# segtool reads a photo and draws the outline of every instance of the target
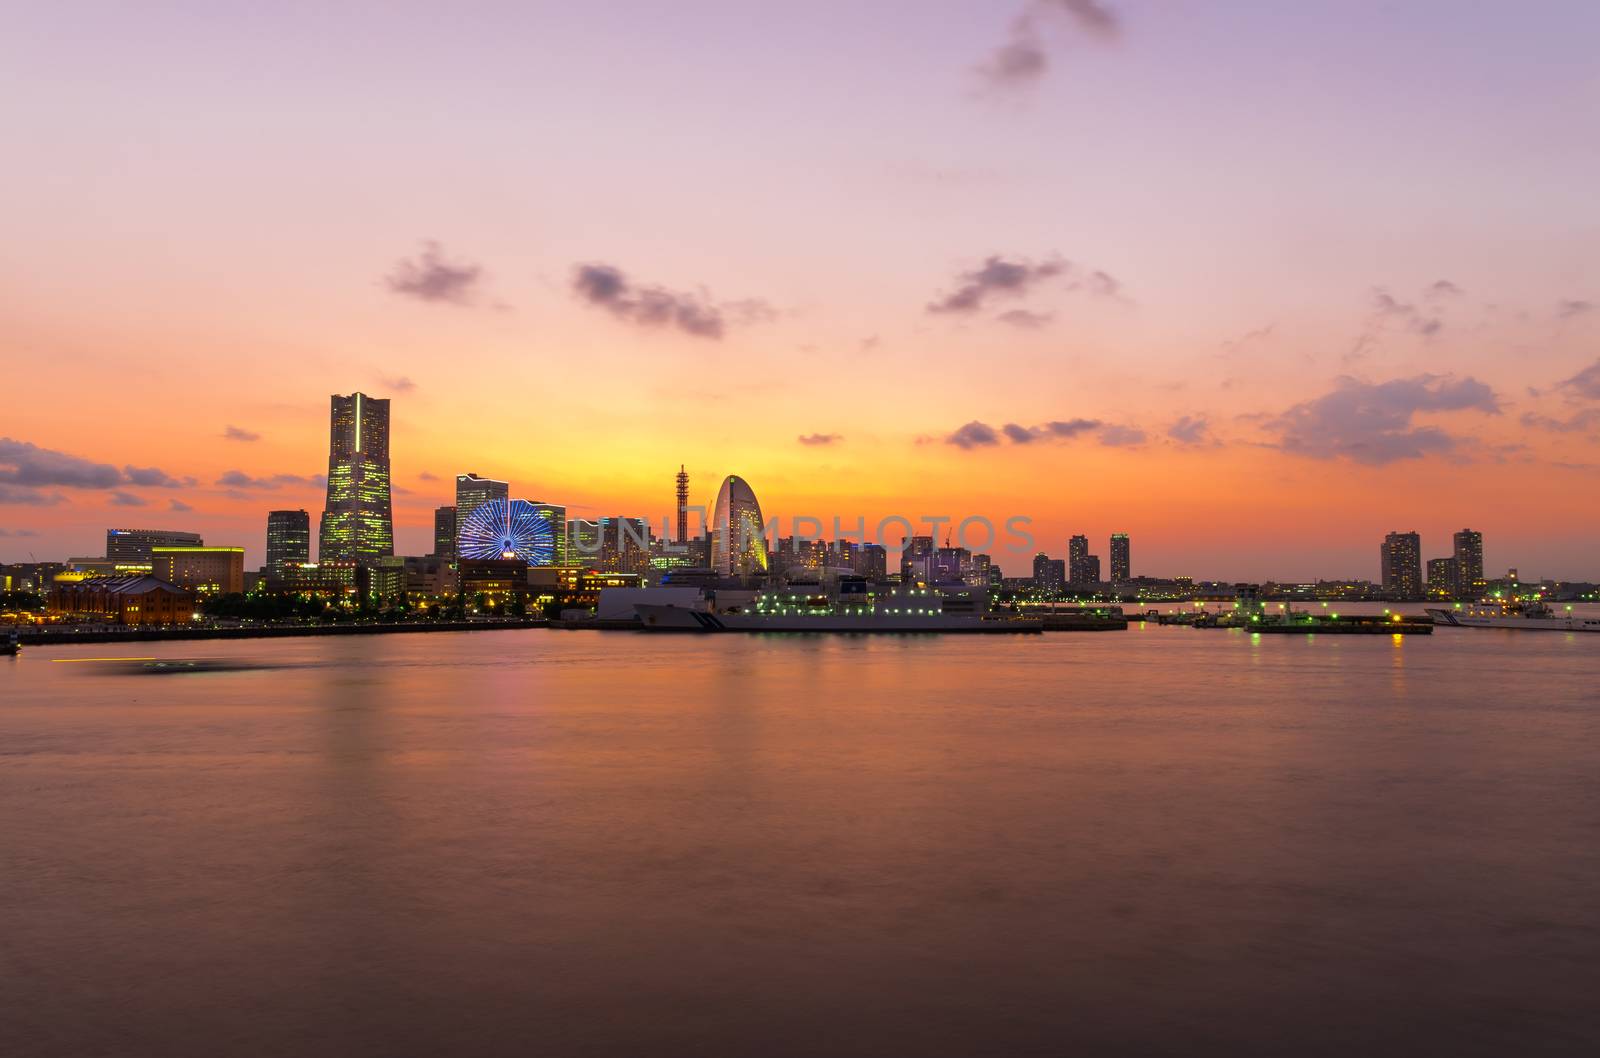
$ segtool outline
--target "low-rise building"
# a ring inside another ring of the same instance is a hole
[[[160,625],[185,623],[193,619],[195,593],[149,575],[118,577],[92,577],[81,580],[59,582],[54,585],[49,600],[50,611],[66,618],[87,619],[129,625]]]

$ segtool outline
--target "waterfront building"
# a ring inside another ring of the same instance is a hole
[[[405,584],[404,590],[409,595],[437,599],[456,594],[457,560],[450,555],[432,555],[421,557],[408,557],[404,558]]]
[[[47,604],[51,612],[65,617],[131,625],[165,625],[186,623],[193,619],[194,593],[150,575],[118,577],[93,577],[77,581],[58,582],[53,586]]]
[[[1123,533],[1113,533],[1110,538],[1110,580],[1117,583],[1123,583],[1132,579],[1131,568],[1131,546],[1129,534]]]
[[[931,583],[942,584],[962,583],[971,570],[972,556],[968,549],[957,547],[943,547],[936,549],[933,559],[933,577]]]
[[[502,481],[481,477],[473,472],[456,476],[455,493],[455,528],[454,537],[456,544],[455,554],[461,556],[460,543],[461,531],[470,516],[480,507],[493,501],[509,501],[509,483]],[[436,526],[436,543],[438,535]]]
[[[92,576],[128,576],[152,573],[152,565],[148,558],[142,561],[93,557],[72,557],[67,560],[65,572],[77,575],[73,579],[81,579]]]
[[[497,559],[478,559],[462,558],[458,564],[458,570],[461,596],[471,605],[496,610],[503,610],[508,606],[525,602],[529,593],[528,564],[519,558]]]
[[[1455,591],[1457,595],[1477,599],[1482,593],[1485,586],[1482,532],[1464,528],[1453,535],[1453,548],[1457,579]]]
[[[564,505],[535,500],[529,501],[533,510],[546,521],[551,530],[553,541],[553,555],[551,564],[563,566],[572,565],[576,560],[572,554],[568,543],[566,527],[567,523],[567,512]]]
[[[244,547],[199,546],[195,547],[153,547],[151,558],[153,573],[159,580],[203,594],[217,594],[243,593],[244,587]]]
[[[570,561],[568,565],[599,571],[632,573],[644,577],[651,567],[652,538],[648,519],[618,516],[593,519],[574,519],[566,521],[566,542]]]
[[[736,475],[729,475],[722,484],[716,498],[711,526],[711,567],[723,576],[749,576],[763,574],[768,571],[768,545],[765,535],[765,526],[757,499],[749,484]]]
[[[431,554],[435,556],[453,558],[457,555],[456,535],[457,529],[457,508],[452,505],[436,507],[434,518],[434,545]]]
[[[359,595],[380,600],[391,600],[405,595],[407,579],[406,557],[386,556],[359,563],[356,572],[356,588]]]
[[[1037,591],[1049,594],[1059,594],[1064,588],[1067,581],[1067,561],[1058,559],[1052,559],[1043,551],[1034,556],[1032,585]]]
[[[1427,595],[1437,598],[1454,598],[1460,591],[1460,581],[1457,559],[1453,557],[1429,559],[1426,566],[1427,576]]]
[[[204,541],[199,534],[181,531],[150,529],[107,529],[105,559],[115,562],[149,563],[151,559],[151,548],[157,546],[200,546]]]
[[[991,585],[995,568],[990,555],[981,553],[971,555],[970,562],[963,578],[966,583],[973,586],[987,586]]]
[[[304,510],[280,510],[269,512],[267,524],[266,553],[266,568],[276,572],[290,565],[302,565],[310,561],[310,524],[309,513]]]
[[[287,567],[277,572],[270,572],[264,585],[269,593],[310,596],[330,599],[341,599],[355,592],[359,563],[347,560],[332,561]]]
[[[1381,584],[1386,593],[1399,598],[1407,599],[1418,598],[1422,593],[1422,570],[1420,534],[1413,532],[1390,532],[1385,538],[1380,551]]]
[[[390,401],[356,392],[348,396],[333,395],[330,399],[330,441],[326,503],[319,529],[318,561],[343,560],[359,561],[393,555],[393,529],[389,446],[390,430]]]

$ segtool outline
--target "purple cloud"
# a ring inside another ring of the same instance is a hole
[[[227,425],[222,436],[226,439],[233,441],[249,443],[261,440],[261,434],[232,425]]]
[[[440,243],[430,240],[424,243],[422,251],[415,259],[402,259],[383,280],[390,292],[427,302],[460,305],[471,305],[484,272],[479,265],[453,264],[445,260]]]
[[[725,321],[720,308],[698,295],[674,292],[659,286],[635,286],[618,267],[605,264],[583,264],[574,268],[573,291],[583,301],[607,311],[617,318],[645,327],[675,327],[690,336],[719,340],[725,335]]]
[[[798,437],[798,441],[801,445],[810,446],[830,446],[843,440],[842,435],[831,433],[815,433]]]
[[[1488,386],[1470,377],[1459,379],[1447,376],[1421,375],[1374,384],[1347,377],[1339,379],[1334,390],[1313,400],[1297,404],[1267,424],[1267,430],[1277,438],[1275,446],[1288,453],[1319,459],[1347,458],[1358,463],[1375,466],[1437,454],[1451,454],[1459,449],[1462,440],[1435,426],[1414,426],[1414,417],[1420,413],[1473,411],[1497,415],[1501,409],[1499,399]]]
[[[968,450],[975,448],[997,445],[1001,439],[993,428],[979,421],[970,421],[945,438],[945,443]]]

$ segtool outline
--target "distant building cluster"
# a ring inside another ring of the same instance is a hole
[[[1064,558],[1038,552],[1030,576],[1006,578],[992,556],[925,535],[908,535],[894,555],[882,543],[769,533],[755,490],[738,474],[723,478],[700,534],[692,531],[689,475],[682,465],[674,479],[675,529],[670,538],[654,535],[648,518],[624,514],[571,519],[564,504],[513,497],[510,483],[466,471],[455,476],[454,503],[434,510],[432,550],[422,556],[395,556],[390,455],[390,401],[357,393],[331,396],[326,501],[318,521],[313,561],[311,513],[298,509],[267,512],[265,564],[246,571],[242,546],[208,544],[199,534],[181,530],[116,528],[107,530],[104,555],[0,566],[0,592],[48,596],[50,609],[61,618],[127,624],[186,622],[215,600],[243,596],[469,613],[592,606],[605,587],[723,585],[778,581],[801,584],[840,578],[913,587],[966,587],[1038,601],[1078,598],[1156,601],[1234,597],[1238,586],[1134,575],[1130,534],[1110,533],[1106,567],[1082,533],[1067,539]],[[1336,600],[1472,599],[1521,587],[1515,569],[1499,580],[1485,579],[1482,533],[1465,528],[1453,535],[1451,554],[1424,561],[1420,534],[1389,532],[1380,546],[1380,580],[1249,586],[1265,598]],[[1551,586],[1551,592],[1572,594],[1594,586]]]

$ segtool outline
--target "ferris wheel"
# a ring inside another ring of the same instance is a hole
[[[496,499],[483,504],[472,511],[462,523],[459,530],[458,545],[460,557],[471,559],[518,558],[532,566],[552,565],[555,552],[555,534],[545,513],[529,501]]]

